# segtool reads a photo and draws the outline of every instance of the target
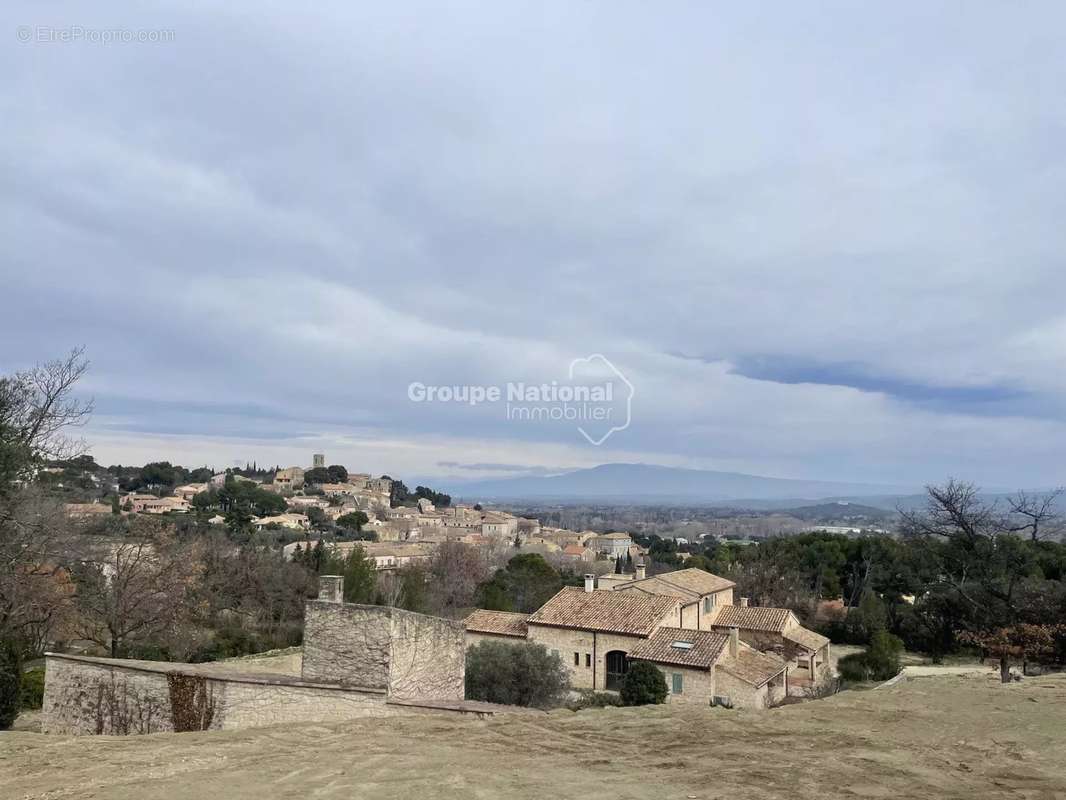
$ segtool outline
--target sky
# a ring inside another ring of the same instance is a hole
[[[83,435],[101,463],[309,464],[314,451],[359,471],[451,481],[553,472],[622,460],[777,476],[918,486],[952,476],[999,488],[1040,488],[1066,483],[1066,316],[1062,222],[1066,215],[1065,9],[1060,3],[811,3],[597,2],[213,3],[192,1],[139,3],[6,2],[0,10],[0,231],[3,237],[0,373],[84,346],[92,367],[81,388],[97,408]],[[410,386],[500,386],[571,380],[575,358],[599,376],[623,374],[629,408],[613,399],[618,429],[580,430],[572,421],[509,419],[502,404],[414,401]]]

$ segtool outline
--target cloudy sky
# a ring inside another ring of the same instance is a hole
[[[628,460],[778,476],[914,484],[956,476],[1007,489],[1066,484],[1066,319],[1062,222],[1066,215],[1066,57],[1060,43],[1066,13],[1059,3],[645,3],[641,2],[257,3],[65,3],[4,3],[0,57],[3,307],[0,323],[0,368],[5,372],[84,344],[98,413],[85,434],[103,463],[308,463],[312,451],[353,468],[404,476],[502,476]],[[409,383],[497,385],[564,378],[573,358],[604,354],[633,384],[631,425],[596,447],[569,424],[523,424],[506,419],[499,406],[410,402]]]

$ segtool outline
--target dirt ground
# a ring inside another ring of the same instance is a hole
[[[0,733],[0,798],[118,798],[136,800],[312,798],[511,798],[529,800],[554,797],[691,799],[802,798],[1066,798],[1066,675],[1055,675],[1003,686],[984,676],[909,677],[892,687],[837,696],[760,713],[706,709],[685,711],[668,707],[553,712],[543,716],[501,716],[484,721],[436,716],[285,726],[243,731],[125,737],[52,737],[26,732]]]

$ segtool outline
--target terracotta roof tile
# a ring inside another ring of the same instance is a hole
[[[701,569],[689,568],[632,581],[619,588],[632,589],[639,589],[646,592],[693,601],[704,595],[724,590],[735,586],[734,582]]]
[[[628,653],[630,658],[672,665],[706,669],[710,669],[718,658],[728,642],[728,635],[714,632],[661,627],[650,638],[640,643]]]
[[[718,667],[741,680],[757,688],[768,682],[787,668],[787,663],[776,655],[761,652],[743,645],[739,648],[736,657],[728,655],[718,663]]]
[[[784,633],[784,638],[789,641],[799,645],[811,651],[816,652],[820,650],[827,645],[830,641],[827,637],[805,628],[801,627],[794,627]]]
[[[789,627],[791,612],[787,609],[767,607],[757,607],[723,606],[713,621],[711,625],[726,627],[736,627],[749,630],[770,631],[782,633]]]
[[[478,609],[471,613],[465,620],[466,630],[473,632],[526,638],[527,633],[526,614]]]
[[[565,587],[528,618],[529,624],[534,624],[644,636],[649,635],[668,613],[676,607],[676,600],[667,597],[602,590],[587,592],[581,587]]]

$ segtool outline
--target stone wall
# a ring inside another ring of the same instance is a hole
[[[462,700],[464,695],[465,651],[465,629],[463,623],[386,607],[312,601],[306,605],[302,678],[306,680],[340,683],[344,685],[386,690],[390,696],[402,699]]]
[[[463,700],[465,695],[465,625],[461,622],[409,612],[399,609],[389,609],[391,613],[391,642],[392,648],[389,675],[388,693],[390,697],[414,700],[422,699]]]
[[[304,680],[336,683],[387,691],[389,684],[389,665],[391,646],[391,608],[316,601],[308,601],[305,609],[304,648],[301,674]]]
[[[769,706],[769,691],[767,686],[756,688],[720,668],[716,668],[715,684],[716,682],[715,692],[717,696],[727,697],[734,708],[745,708],[762,709]]]
[[[139,734],[194,729],[219,730],[308,721],[333,721],[399,713],[386,705],[385,693],[321,685],[290,679],[253,675],[239,676],[224,672],[214,673],[210,666],[49,655],[46,659],[45,697],[42,712],[42,731],[46,733],[75,734]]]
[[[715,670],[698,670],[663,664],[656,664],[665,677],[668,690],[667,703],[679,705],[707,707],[712,704],[712,700],[716,692]],[[682,694],[674,694],[672,676],[676,673],[682,675]]]
[[[528,628],[528,637],[530,641],[542,644],[551,652],[557,652],[562,662],[569,670],[573,689],[606,689],[606,654],[610,651],[617,650],[627,653],[642,641],[642,637],[603,633],[532,624]],[[577,665],[574,661],[574,653],[578,654]]]

